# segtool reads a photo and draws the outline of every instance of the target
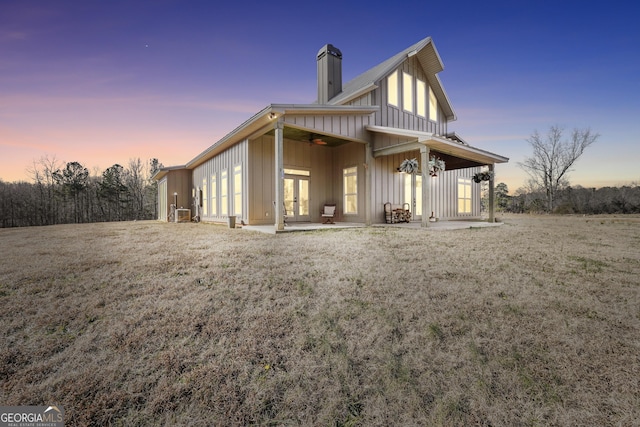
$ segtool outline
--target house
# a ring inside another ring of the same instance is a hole
[[[494,171],[494,164],[507,162],[508,158],[471,146],[448,127],[456,115],[438,75],[444,66],[432,40],[429,36],[342,85],[342,52],[328,43],[317,54],[318,93],[316,102],[311,104],[270,104],[182,166],[163,168],[154,177],[158,182],[159,219],[167,220],[172,206],[188,208],[202,221],[225,222],[230,215],[249,225],[271,224],[281,231],[285,222],[320,222],[323,205],[336,204],[336,221],[372,224],[385,222],[385,203],[408,206],[411,220],[427,226],[432,215],[441,219],[480,219],[480,185],[474,182],[473,176],[484,170]],[[402,161],[416,159],[418,170],[413,173],[398,171]],[[445,171],[429,170],[430,159],[444,161]],[[490,202],[490,220],[493,220],[493,206]],[[493,179],[488,183],[492,194]]]

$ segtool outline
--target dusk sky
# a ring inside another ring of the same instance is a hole
[[[526,183],[527,175],[516,165],[532,152],[526,140],[535,129],[544,134],[552,124],[566,127],[567,137],[572,129],[588,127],[601,135],[597,143],[587,150],[569,177],[572,184],[592,187],[640,183],[640,6],[630,1],[418,1],[288,1],[232,2],[160,0],[147,1],[51,0],[0,0],[0,179],[5,181],[32,180],[26,170],[45,155],[63,162],[77,161],[98,174],[115,163],[126,165],[130,158],[157,158],[166,166],[184,164],[270,103],[312,104],[316,97],[316,53],[329,42],[343,52],[343,83],[426,37],[431,35],[446,68],[439,75],[459,119],[448,126],[472,145],[510,158],[509,164],[496,166],[497,181],[507,183],[511,193]]]

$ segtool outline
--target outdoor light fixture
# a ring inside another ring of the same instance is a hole
[[[277,117],[276,113],[272,112],[267,116],[271,119],[271,120],[276,118]]]
[[[178,193],[176,192],[174,192],[174,207],[175,205],[177,209],[177,199]]]

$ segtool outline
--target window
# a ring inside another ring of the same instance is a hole
[[[417,115],[424,117],[426,117],[426,83],[420,79],[416,79],[416,97],[417,111]]]
[[[238,165],[234,167],[233,175],[233,186],[234,208],[234,215],[238,216],[242,216],[242,166]]]
[[[389,105],[397,106],[399,105],[398,98],[398,71],[396,71],[387,77],[387,101]]]
[[[310,171],[306,170],[291,169],[285,168],[284,170],[284,174],[287,175],[310,176]]]
[[[472,214],[472,202],[471,193],[472,187],[470,178],[458,178],[458,214]]]
[[[343,169],[343,180],[344,202],[344,214],[357,214],[358,199],[357,196],[357,167],[351,167]]]
[[[211,215],[216,217],[217,213],[217,181],[216,176],[215,174],[211,176]]]
[[[403,109],[409,112],[413,112],[413,78],[410,74],[403,72]]]
[[[437,113],[437,100],[433,91],[431,87],[429,87],[429,119],[433,121],[437,121],[438,116]]]
[[[207,182],[207,178],[205,177],[202,182],[202,215],[204,216],[208,216],[208,197]]]
[[[221,216],[228,216],[228,175],[226,170],[221,172],[220,189],[220,206]]]

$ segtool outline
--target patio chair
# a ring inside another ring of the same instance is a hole
[[[325,204],[321,213],[322,218],[325,218],[324,224],[335,224],[333,219],[334,219],[336,209],[336,205],[334,204]]]

